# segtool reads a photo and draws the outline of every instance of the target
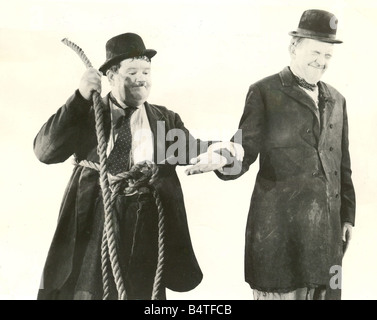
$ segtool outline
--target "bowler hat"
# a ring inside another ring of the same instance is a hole
[[[310,9],[303,12],[297,30],[289,32],[289,35],[294,36],[308,38],[324,42],[333,43],[342,43],[342,41],[336,39],[336,36],[338,20],[335,15],[327,11],[314,9]]]
[[[146,56],[150,59],[157,53],[154,49],[146,49],[146,48],[142,39],[140,36],[134,33],[125,33],[116,36],[108,40],[106,44],[106,60],[104,64],[98,69],[105,75],[107,70],[112,66],[127,58],[132,58],[140,56]]]

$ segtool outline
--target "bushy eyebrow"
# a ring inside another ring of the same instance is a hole
[[[149,70],[152,68],[148,67],[142,68],[132,67],[130,67],[126,69],[126,71],[141,70],[139,69],[144,70]]]
[[[321,54],[321,52],[317,50],[312,50],[312,53],[319,54]],[[325,55],[332,56],[332,54],[330,53],[324,53]]]

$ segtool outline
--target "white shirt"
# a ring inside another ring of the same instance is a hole
[[[152,162],[154,157],[154,145],[153,134],[150,127],[144,104],[136,108],[131,116],[130,123],[131,132],[132,136],[132,149],[130,153],[130,162],[131,166],[139,162],[147,160]],[[107,147],[107,155],[109,155],[114,146],[118,134],[115,125],[120,117],[124,115],[124,111],[117,106],[113,104],[111,100],[109,100],[110,105],[111,121],[111,128],[110,135]]]
[[[309,90],[304,88],[300,86],[300,88],[306,92],[312,99],[314,101],[317,108],[318,110],[319,98],[319,93],[318,86],[315,87],[314,91]]]

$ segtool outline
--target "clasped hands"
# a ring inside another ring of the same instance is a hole
[[[195,158],[191,159],[190,162],[191,166],[184,171],[188,175],[198,174],[212,171],[217,170],[221,173],[227,174],[225,167],[229,165],[235,165],[241,163],[243,159],[244,155],[244,151],[243,147],[239,144],[230,141],[228,142],[217,142],[212,144],[208,147],[207,152],[201,154]]]

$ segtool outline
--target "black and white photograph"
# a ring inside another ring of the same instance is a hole
[[[303,300],[376,300],[377,272],[377,199],[376,194],[377,174],[373,167],[377,157],[377,106],[375,94],[377,67],[375,62],[377,23],[377,3],[372,0],[265,0],[202,1],[192,0],[108,0],[20,0],[0,1],[1,126],[2,173],[0,219],[0,300],[171,300],[202,301]],[[231,313],[230,304],[199,312],[224,314]],[[145,314],[159,314],[160,310],[145,309]],[[172,308],[170,316],[176,316],[178,311]]]

